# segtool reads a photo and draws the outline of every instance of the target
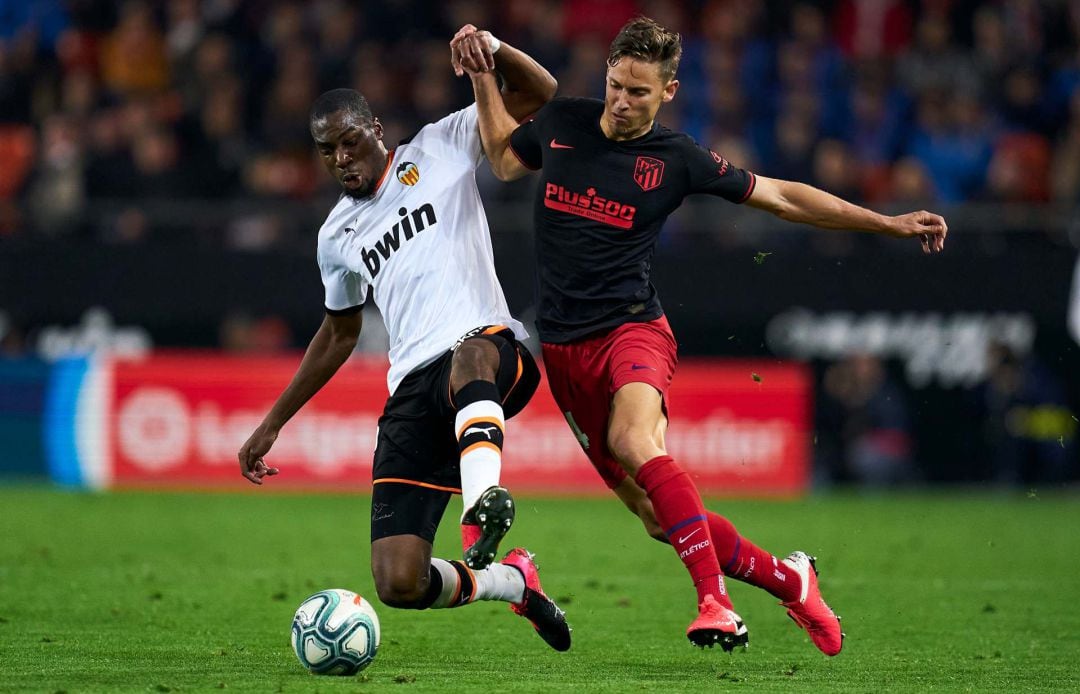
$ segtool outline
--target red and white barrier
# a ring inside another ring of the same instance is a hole
[[[99,487],[247,488],[249,484],[240,476],[236,453],[296,371],[298,357],[232,357],[206,353],[157,354],[141,360],[107,360],[91,367],[92,376],[83,382],[94,391],[78,397],[78,457],[84,480]],[[694,477],[703,492],[728,495],[796,495],[808,488],[812,378],[803,366],[769,361],[687,360],[680,364],[672,389],[672,421],[667,434],[668,449]],[[385,360],[354,357],[285,428],[266,460],[282,472],[264,486],[274,488],[366,490],[369,486],[377,422],[386,398]],[[503,470],[503,481],[515,491],[562,493],[605,493],[603,486],[554,403],[544,381],[527,409],[508,423]]]

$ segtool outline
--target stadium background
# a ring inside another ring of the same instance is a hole
[[[803,180],[885,212],[929,208],[947,216],[951,231],[944,255],[924,258],[915,246],[865,236],[808,230],[714,200],[693,199],[670,221],[658,252],[655,279],[686,359],[750,377],[769,364],[806,363],[811,403],[803,437],[814,485],[985,482],[1018,486],[1067,482],[1078,476],[1077,413],[1080,396],[1080,326],[1067,327],[1080,232],[1080,2],[699,2],[567,1],[309,3],[177,0],[163,3],[44,0],[0,3],[0,427],[5,443],[0,465],[3,474],[40,476],[48,468],[50,386],[63,359],[90,353],[124,358],[180,349],[253,371],[256,357],[297,354],[321,320],[321,290],[313,259],[315,231],[337,192],[316,163],[306,129],[308,105],[321,90],[348,84],[367,94],[392,143],[471,100],[469,84],[448,70],[447,39],[459,25],[472,21],[532,54],[558,76],[561,94],[600,95],[607,42],[625,19],[641,11],[682,32],[686,42],[678,98],[659,115],[663,124],[687,131],[737,164],[771,176]],[[494,235],[498,269],[514,311],[527,321],[533,316],[529,179],[503,186],[482,166],[479,177]],[[377,356],[386,345],[375,316],[369,316],[361,350]],[[377,409],[383,394],[377,387],[365,395]],[[269,381],[271,391],[286,380],[288,368]]]
[[[546,651],[526,624],[495,603],[421,614],[378,606],[385,635],[377,662],[358,679],[314,683],[320,691],[491,691],[493,674],[504,691],[1072,691],[1080,645],[1076,480],[1080,473],[1080,279],[1080,1],[840,0],[819,3],[530,0],[436,2],[0,0],[0,691],[312,691],[313,681],[289,653],[287,626],[297,604],[314,590],[337,585],[373,595],[367,548],[367,476],[374,416],[384,399],[384,334],[369,314],[360,353],[277,442],[284,473],[257,492],[236,474],[235,451],[287,378],[322,314],[313,235],[337,192],[314,160],[306,128],[308,104],[322,89],[352,84],[369,96],[391,143],[470,100],[468,83],[451,77],[446,43],[457,26],[471,21],[535,55],[558,77],[562,94],[600,94],[606,46],[620,23],[639,10],[682,32],[686,41],[679,96],[660,118],[761,174],[805,180],[884,211],[935,210],[950,220],[946,251],[929,258],[909,244],[797,227],[723,202],[692,198],[667,225],[654,276],[681,347],[671,444],[711,494],[706,501],[764,548],[816,552],[824,590],[849,635],[839,658],[821,656],[767,595],[730,580],[729,589],[754,638],[746,655],[696,651],[681,636],[695,608],[683,568],[610,498],[576,495],[603,491],[545,393],[511,427],[506,465],[548,485],[544,495],[523,494],[512,541],[538,553],[547,590],[568,610],[576,643],[566,655]],[[530,181],[499,185],[482,166],[478,175],[492,227],[498,269],[513,310],[529,322],[532,312]],[[153,490],[70,494],[66,486],[111,482]],[[292,480],[349,493],[274,494]],[[460,551],[453,522],[435,541],[440,557]]]

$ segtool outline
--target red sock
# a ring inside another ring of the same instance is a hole
[[[469,548],[479,540],[481,536],[481,530],[479,525],[473,524],[463,524],[460,525],[461,531],[462,546],[463,550],[467,550]]]
[[[732,604],[727,594],[717,556],[713,549],[706,513],[699,494],[690,476],[677,465],[671,456],[655,457],[643,465],[634,477],[652,503],[656,517],[673,547],[691,575],[698,593],[698,603],[703,602],[706,595],[711,595],[729,610]]]
[[[797,573],[785,564],[777,560],[775,556],[758,547],[748,540],[740,536],[731,522],[724,517],[711,511],[707,512],[709,527],[717,558],[725,575],[761,588],[785,602],[797,599],[801,590],[800,580]]]

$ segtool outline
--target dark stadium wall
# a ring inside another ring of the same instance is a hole
[[[50,372],[50,365],[42,360],[28,356],[15,359],[0,359],[0,478],[43,477],[46,473],[43,440],[44,406],[46,389]]]
[[[711,236],[692,234],[673,237],[657,251],[653,277],[676,334],[682,356],[760,356],[808,361],[819,372],[832,360],[866,349],[879,355],[908,391],[923,477],[930,480],[984,479],[971,446],[985,425],[969,407],[988,345],[996,339],[1010,344],[1021,358],[1032,353],[1066,391],[1071,412],[1080,412],[1080,349],[1065,331],[1068,294],[1075,258],[1071,251],[1034,234],[997,248],[976,234],[951,236],[948,252],[933,257],[877,239],[860,237],[840,256],[809,252],[803,240],[776,235],[760,252],[727,249]],[[222,321],[231,313],[280,317],[290,328],[293,348],[302,348],[322,319],[322,291],[313,256],[300,253],[249,253],[202,250],[179,244],[111,247],[65,243],[0,247],[0,307],[31,339],[47,324],[74,325],[90,307],[105,307],[117,324],[144,328],[157,347],[218,348]],[[527,321],[533,316],[532,238],[526,233],[501,233],[494,236],[497,266],[513,311]]]
[[[1039,329],[1064,332],[1069,288],[1075,258],[1071,252],[1048,243],[1015,248],[1000,254],[970,253],[960,238],[942,256],[924,257],[913,247],[899,253],[874,241],[835,259],[797,249],[778,249],[758,264],[752,251],[728,251],[704,236],[694,236],[658,250],[652,275],[685,355],[767,354],[762,338],[769,320],[795,306],[818,312],[844,311],[856,314],[881,311],[897,314],[1015,313],[1030,316]],[[181,245],[115,247],[67,242],[24,247],[0,247],[0,308],[29,333],[48,324],[74,325],[89,308],[103,306],[117,322],[146,327],[157,346],[216,347],[219,320],[236,309],[286,318],[302,344],[321,320],[322,290],[313,256],[286,252],[251,253],[196,249]],[[527,318],[531,313],[533,286],[530,237],[525,234],[501,234],[495,238],[496,263],[512,309]],[[1076,354],[1078,348],[1060,344],[1063,359]]]

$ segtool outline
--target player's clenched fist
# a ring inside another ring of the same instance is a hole
[[[450,43],[452,66],[456,75],[460,77],[467,73],[481,73],[494,70],[494,59],[493,54],[498,44],[497,40],[487,31],[478,30],[474,25],[466,24],[455,34]]]

